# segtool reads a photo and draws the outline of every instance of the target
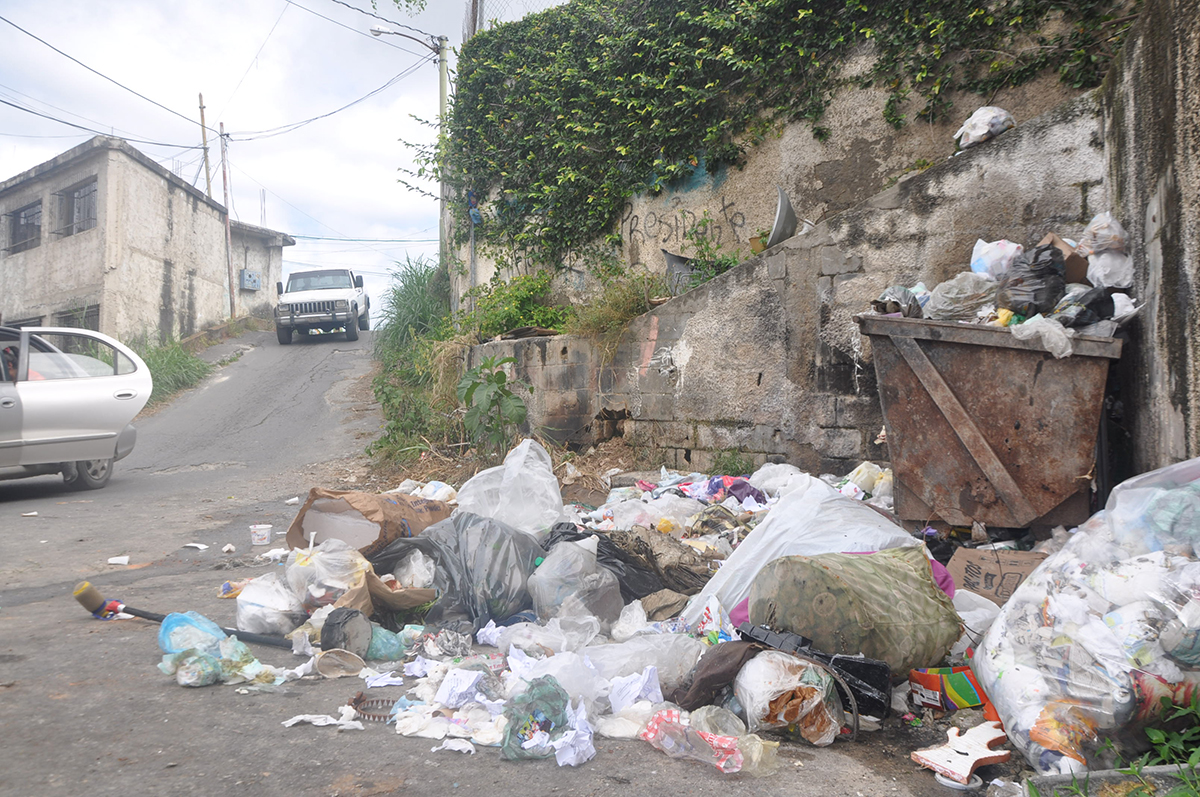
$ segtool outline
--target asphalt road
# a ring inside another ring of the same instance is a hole
[[[377,433],[380,420],[370,393],[370,334],[353,344],[338,336],[305,339],[281,348],[270,333],[252,333],[206,351],[207,359],[228,361],[201,385],[138,423],[138,445],[102,491],[68,493],[54,477],[0,483],[0,795],[315,795],[576,794],[819,795],[823,797],[952,794],[907,759],[910,751],[944,737],[939,729],[898,725],[826,748],[784,743],[781,771],[766,778],[721,774],[706,765],[669,759],[644,743],[596,739],[597,757],[578,769],[557,767],[553,761],[508,762],[486,747],[473,756],[429,749],[438,742],[400,737],[387,727],[370,723],[363,732],[280,723],[298,714],[333,714],[364,686],[357,678],[294,681],[275,693],[242,691],[230,686],[185,689],[158,671],[157,625],[144,620],[95,621],[70,595],[76,582],[89,579],[105,596],[154,613],[195,610],[226,626],[235,626],[235,602],[216,597],[222,581],[258,575],[279,567],[256,560],[248,526],[266,522],[282,533],[297,511],[284,501],[317,486],[352,489],[366,477],[363,449]],[[255,654],[268,664],[292,667],[303,661],[281,649],[254,647]],[[371,696],[398,698],[404,687],[388,687]],[[128,555],[129,566],[109,565],[108,558]]]

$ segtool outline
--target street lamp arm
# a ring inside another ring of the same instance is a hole
[[[370,28],[370,32],[373,36],[390,35],[400,36],[411,40],[429,49],[435,54],[439,53],[440,46],[431,43],[401,32],[392,30],[381,25],[375,25]]]

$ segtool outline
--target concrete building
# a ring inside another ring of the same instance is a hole
[[[125,339],[147,334],[162,340],[185,336],[230,318],[230,271],[226,259],[225,208],[120,139],[99,136],[0,184],[0,323],[7,325],[81,326]],[[282,247],[296,244],[289,235],[235,221],[231,223],[235,305],[232,316],[268,313],[273,303],[272,285],[282,277]]]

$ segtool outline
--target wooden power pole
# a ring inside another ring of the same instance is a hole
[[[206,179],[206,194],[211,199],[212,195],[210,169],[209,160],[209,151],[207,139],[207,130],[205,120],[205,107],[203,101],[203,96],[200,92],[199,97],[200,121],[202,132],[203,151],[205,175]]]

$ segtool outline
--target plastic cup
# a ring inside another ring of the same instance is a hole
[[[269,545],[271,541],[271,535],[272,525],[267,524],[250,525],[251,539],[251,544],[255,546],[264,545]]]

